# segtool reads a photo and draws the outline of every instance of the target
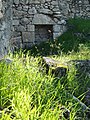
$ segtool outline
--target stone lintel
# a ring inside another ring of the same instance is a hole
[[[32,24],[37,25],[48,25],[46,24],[51,25],[55,24],[55,23],[48,15],[40,14],[36,14],[33,19]]]

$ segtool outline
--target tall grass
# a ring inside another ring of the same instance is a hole
[[[50,75],[46,75],[39,71],[39,67],[38,64],[40,60],[40,57],[35,57],[20,53],[21,54],[16,54],[12,57],[13,56],[9,57],[14,60],[10,63],[0,62],[0,109],[2,109],[1,112],[1,120],[12,120],[12,119],[16,120],[20,119],[21,120],[57,120],[61,119],[62,120],[66,120],[64,113],[66,109],[70,110],[70,120],[73,120],[77,118],[77,111],[82,108],[78,108],[78,103],[73,101],[73,96],[69,94],[69,90],[66,90],[65,85],[60,83],[61,79],[57,79],[53,77]],[[70,83],[70,78],[72,81],[72,75],[74,74],[71,74],[71,75],[68,82]]]

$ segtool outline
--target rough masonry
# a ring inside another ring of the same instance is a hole
[[[81,17],[90,19],[90,0],[0,0],[0,53],[3,54],[8,51],[8,49],[14,50],[16,47],[16,49],[21,48],[29,48],[34,44],[39,44],[40,42],[54,39],[66,31],[66,20],[69,18]]]
[[[12,20],[12,0],[8,0],[8,3],[7,1],[6,3],[7,0],[0,0],[0,58],[7,54],[8,50],[10,49],[10,45],[9,41],[11,38],[11,34]]]

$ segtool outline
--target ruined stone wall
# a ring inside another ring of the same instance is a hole
[[[54,38],[61,34],[64,28],[61,24],[66,24],[64,22],[63,20],[62,23],[61,22],[61,12],[60,12],[57,0],[14,0],[13,5],[13,37],[12,41],[16,48],[20,47],[25,48],[32,45],[33,44],[39,43],[41,41],[45,41],[45,38],[47,41],[47,37],[49,39]],[[49,38],[49,34],[51,34],[53,35]],[[50,26],[52,27],[47,27]],[[51,28],[53,29],[48,29]],[[45,34],[46,32],[46,36]]]
[[[7,54],[8,51],[10,47],[9,42],[9,41],[11,38],[11,25],[12,21],[11,23],[12,19],[12,9],[11,11],[12,0],[7,0],[9,1],[5,0],[0,0],[0,58]]]
[[[67,19],[68,17],[72,18],[79,17],[86,18],[90,18],[90,0],[58,0],[59,2],[59,7],[61,11],[61,13],[63,16],[64,17]]]
[[[65,31],[66,31],[66,20],[71,17],[71,18],[78,17],[90,18],[90,5],[88,0],[13,0],[13,8],[12,6],[13,12],[13,32],[12,45],[13,45],[17,48],[25,48],[29,47],[33,44],[39,43],[39,42],[54,38],[55,38],[60,35]],[[51,35],[53,36],[50,36]]]
[[[0,0],[0,17],[1,15],[0,22],[0,53],[3,53],[7,52],[8,47],[10,46],[11,50],[12,50],[20,48],[27,48],[31,47],[32,44],[37,44],[41,42],[41,41],[45,41],[49,39],[53,39],[57,37],[67,30],[66,21],[69,18],[81,17],[90,19],[90,0]],[[12,35],[12,40],[11,38]]]

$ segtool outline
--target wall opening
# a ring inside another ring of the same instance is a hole
[[[42,42],[49,40],[52,40],[53,38],[53,25],[35,25],[35,42],[36,44]]]

